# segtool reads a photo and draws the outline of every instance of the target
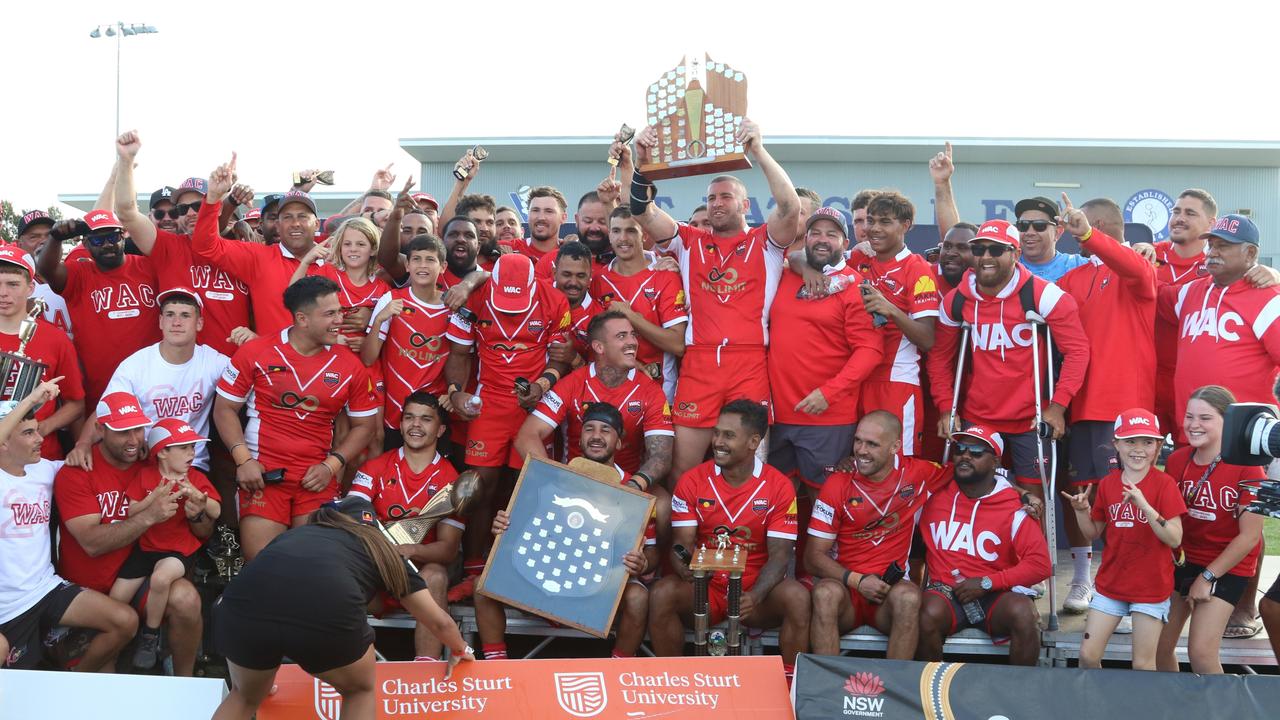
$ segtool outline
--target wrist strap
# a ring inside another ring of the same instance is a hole
[[[852,571],[846,569],[843,576],[842,580],[842,584],[847,588],[847,582],[849,578],[852,574]]]
[[[347,466],[347,461],[345,457],[340,453],[335,450],[330,450],[327,455],[332,456],[338,459],[342,467]]]

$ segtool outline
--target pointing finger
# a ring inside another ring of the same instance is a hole
[[[237,162],[237,152],[233,151],[229,165],[230,171],[234,172]]]
[[[1066,192],[1064,190],[1061,194],[1064,206],[1064,213],[1074,210],[1074,207],[1071,202]]]
[[[945,141],[945,149],[944,151],[947,158],[952,158],[952,145],[950,141]]]

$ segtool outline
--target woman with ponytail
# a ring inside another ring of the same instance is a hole
[[[423,579],[413,571],[377,527],[373,508],[366,500],[350,497],[327,504],[313,513],[308,524],[278,535],[230,584],[214,606],[215,641],[229,665],[231,689],[213,719],[251,718],[270,692],[279,665],[286,657],[314,676],[334,687],[343,697],[343,720],[376,717],[374,634],[366,619],[366,605],[377,591],[389,592],[424,626],[430,629],[451,651],[446,677],[460,660],[474,660],[472,649],[466,644],[450,616],[433,601]]]

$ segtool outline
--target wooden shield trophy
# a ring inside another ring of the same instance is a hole
[[[651,156],[637,158],[640,172],[651,180],[730,172],[752,167],[742,146],[735,142],[735,134],[747,111],[747,80],[742,73],[705,55],[705,63],[696,58],[686,64],[687,57],[649,86],[646,98],[647,123],[657,129],[658,141]]]

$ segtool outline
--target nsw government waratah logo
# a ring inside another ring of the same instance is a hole
[[[850,676],[844,685],[844,690],[848,693],[843,700],[843,714],[849,716],[879,718],[884,716],[883,710],[885,702],[883,695],[885,688],[881,679],[878,675],[870,672],[861,672]]]
[[[1133,194],[1125,204],[1123,213],[1125,222],[1143,224],[1150,228],[1155,241],[1161,241],[1168,238],[1168,228],[1175,202],[1170,196],[1158,189],[1146,189]]]

